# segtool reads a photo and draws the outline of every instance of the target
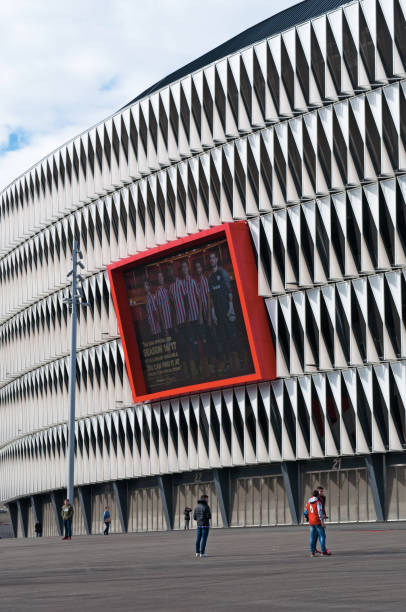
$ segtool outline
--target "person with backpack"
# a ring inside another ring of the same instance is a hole
[[[71,540],[72,534],[72,522],[74,511],[73,506],[70,504],[69,499],[65,499],[64,504],[61,510],[61,515],[63,520],[64,530],[64,534],[63,540]]]
[[[104,535],[108,535],[111,523],[111,517],[108,506],[105,506],[105,508],[103,516],[103,521],[105,525],[104,534]]]
[[[310,557],[316,557],[316,547],[317,541],[319,538],[321,549],[321,556],[330,556],[331,552],[326,549],[326,539],[324,519],[325,519],[325,515],[322,504],[319,498],[319,494],[318,490],[313,490],[313,496],[307,501],[305,515],[308,519],[310,530]]]
[[[207,557],[205,550],[210,527],[211,511],[208,502],[208,495],[203,494],[199,500],[197,505],[194,510],[193,518],[197,523],[196,552],[196,557]]]

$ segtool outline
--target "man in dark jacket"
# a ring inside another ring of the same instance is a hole
[[[35,529],[36,537],[42,537],[42,525],[38,520],[35,524]]]
[[[317,489],[318,493],[318,497],[322,505],[324,516],[325,519],[328,518],[326,514],[326,497],[324,494],[324,487],[320,486],[318,486]]]
[[[324,519],[324,520],[329,518],[328,517],[326,513],[326,497],[324,494],[324,487],[320,485],[320,486],[317,487],[318,497],[322,506],[323,515]],[[321,552],[316,549],[316,553],[321,554]],[[331,552],[327,550],[328,553]]]
[[[196,557],[207,557],[205,550],[210,527],[211,511],[208,505],[208,496],[204,494],[199,500],[197,505],[194,510],[193,518],[197,523],[196,552]]]

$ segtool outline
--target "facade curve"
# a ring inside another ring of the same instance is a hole
[[[66,481],[70,312],[66,303],[74,237],[79,241],[83,256],[83,290],[89,307],[78,316],[75,533],[97,533],[101,528],[103,505],[111,505],[113,531],[180,528],[185,507],[204,489],[210,492],[214,526],[290,524],[301,522],[303,500],[317,483],[328,489],[328,514],[333,522],[405,519],[406,375],[406,4],[405,0],[326,2],[325,13],[303,22],[314,1],[306,0],[289,11],[289,26],[263,40],[263,28],[258,29],[258,40],[207,65],[194,64],[191,73],[161,83],[123,109],[55,151],[0,193],[0,497],[9,507],[15,535],[28,536],[39,519],[47,536],[60,532],[59,510]],[[151,402],[133,402],[107,271],[112,263],[210,228],[242,220],[248,225],[257,264],[258,292],[265,304],[276,355],[276,379]]]

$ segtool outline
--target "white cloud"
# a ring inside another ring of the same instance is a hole
[[[53,0],[0,2],[0,190],[43,157],[72,137],[116,111],[156,81],[249,27],[294,4],[296,0],[227,0],[207,0],[199,3],[192,0],[155,0],[149,3],[138,0],[75,0],[59,2]],[[19,149],[8,150],[10,134],[25,134]]]

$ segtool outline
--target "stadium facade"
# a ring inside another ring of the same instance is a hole
[[[203,489],[210,495],[214,526],[271,525],[301,522],[304,501],[316,483],[327,487],[329,520],[337,522],[406,519],[406,0],[368,0],[346,3],[335,0],[307,0],[250,29],[156,84],[113,116],[56,150],[0,193],[0,497],[9,507],[16,536],[32,535],[34,521],[41,520],[45,536],[61,533],[59,511],[66,484],[70,312],[66,304],[73,239],[80,241],[84,266],[82,287],[89,306],[81,310],[78,323],[75,506],[74,532],[101,533],[102,506],[111,505],[113,532],[182,528],[184,505],[191,505]],[[233,384],[135,401],[117,321],[107,267],[142,253],[143,257],[212,228],[237,224],[249,228],[251,243],[241,245],[255,257],[255,288],[267,318],[265,337],[276,355],[276,372],[267,379]]]

